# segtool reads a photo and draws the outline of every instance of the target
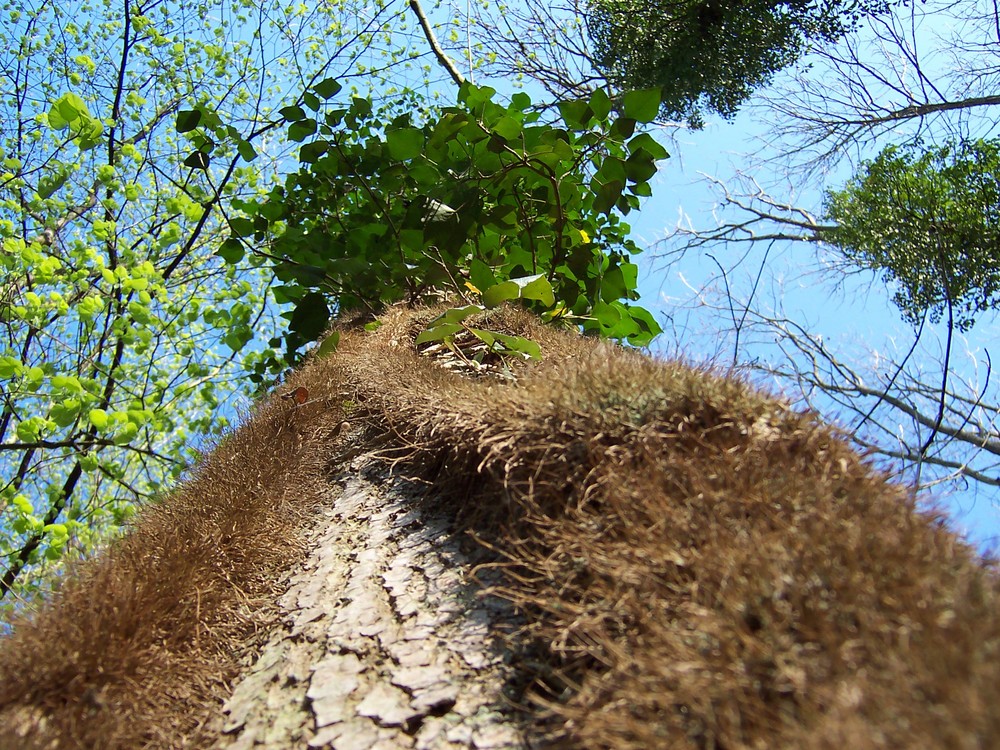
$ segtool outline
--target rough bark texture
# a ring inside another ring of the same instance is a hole
[[[865,462],[835,431],[738,381],[556,330],[517,310],[491,310],[468,324],[537,341],[545,355],[541,363],[516,362],[414,343],[439,310],[391,309],[371,328],[344,322],[337,351],[300,369],[202,462],[187,483],[143,512],[128,535],[66,576],[60,593],[0,643],[0,750],[103,748],[501,748],[521,745],[606,750],[993,748],[1000,742],[1000,580],[995,559],[984,559]]]
[[[355,467],[334,480],[327,503],[307,534],[310,553],[304,566],[292,576],[280,603],[280,618],[274,625],[259,658],[238,683],[225,708],[224,736],[215,747],[219,750],[299,747],[348,749],[381,748],[509,748],[523,745],[503,692],[511,671],[499,633],[518,621],[510,604],[482,593],[495,571],[473,569],[484,553],[456,534],[447,516],[421,500],[422,488],[361,468],[356,460]]]

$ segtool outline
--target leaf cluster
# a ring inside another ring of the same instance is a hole
[[[827,193],[825,212],[837,225],[823,233],[823,239],[839,247],[851,261],[864,268],[882,271],[887,281],[899,287],[893,299],[907,321],[917,324],[928,312],[935,323],[948,309],[960,331],[969,329],[980,313],[1000,307],[1000,139],[952,143],[933,148],[888,146],[842,189]]]
[[[334,313],[361,310],[374,313],[397,301],[416,303],[446,296],[464,299],[480,294],[504,299],[503,283],[539,276],[551,290],[551,297],[514,295],[539,313],[580,319],[586,331],[644,346],[661,330],[648,311],[627,303],[637,299],[637,267],[630,258],[639,252],[622,217],[639,206],[640,197],[648,196],[657,161],[669,155],[648,133],[635,133],[637,123],[652,121],[660,106],[658,91],[630,93],[619,116],[602,90],[585,100],[561,103],[559,124],[542,123],[527,94],[515,94],[507,105],[496,102],[494,89],[464,84],[457,103],[420,123],[410,112],[375,110],[370,100],[356,97],[344,108],[325,103],[340,90],[334,81],[323,81],[300,106],[283,108],[290,139],[301,142],[301,167],[261,201],[240,203],[246,215],[229,220],[233,235],[220,252],[231,261],[241,260],[245,248],[270,239],[269,252],[280,284],[274,291],[278,301],[292,303],[285,342],[290,356],[322,333]]]
[[[234,197],[256,194],[283,158],[283,141],[263,138],[273,126],[273,110],[300,95],[301,79],[314,80],[347,70],[364,49],[356,34],[333,23],[347,12],[340,0],[309,6],[284,0],[263,6],[251,0],[200,0],[196,2],[96,3],[13,3],[0,14],[0,94],[0,620],[57,577],[61,558],[86,553],[119,531],[140,501],[151,499],[181,474],[205,441],[214,441],[234,417],[233,396],[249,392],[245,373],[261,355],[257,332],[274,326],[266,290],[268,269],[226,263],[213,255],[223,236],[221,207]]]
[[[591,0],[586,10],[587,30],[594,47],[596,66],[619,91],[660,86],[663,92],[661,116],[669,120],[686,120],[692,127],[701,127],[706,109],[731,118],[753,91],[769,82],[774,74],[797,60],[810,44],[835,41],[854,26],[861,17],[883,13],[895,3],[890,0],[811,0],[752,0],[730,3],[723,0]]]

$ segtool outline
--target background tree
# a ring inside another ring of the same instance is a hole
[[[567,0],[561,3],[527,1],[500,8],[485,4],[471,8],[465,23],[457,22],[450,38],[452,53],[460,59],[470,58],[475,47],[484,70],[494,75],[520,76],[540,85],[555,98],[581,98],[597,87],[614,94],[658,87],[664,92],[660,119],[701,127],[707,113],[732,117],[754,92],[769,83],[774,75],[799,59],[807,50],[833,42],[855,27],[862,18],[886,13],[895,3],[890,0],[825,0],[821,2],[776,2],[772,0],[732,3],[709,0]]]
[[[838,0],[779,2],[774,0],[728,3],[717,0],[661,0],[654,2],[634,0],[594,0],[587,7],[587,28],[593,44],[596,64],[618,90],[661,86],[664,94],[663,119],[686,119],[692,126],[701,126],[705,110],[730,118],[755,90],[769,83],[774,74],[796,61],[811,46],[832,43],[852,28],[862,17],[885,12],[892,4],[884,0]]]
[[[945,314],[949,325],[966,332],[979,314],[997,308],[1000,289],[1000,149],[997,142],[979,140],[923,149],[915,145],[906,148],[886,147],[875,159],[862,165],[860,173],[841,189],[828,192],[824,218],[833,222],[831,228],[820,230],[820,239],[838,248],[849,263],[882,272],[887,282],[898,290],[893,298],[907,320],[917,326],[926,314],[935,323]]]
[[[861,444],[878,452],[925,485],[950,478],[982,487],[997,486],[998,404],[987,345],[996,301],[995,217],[997,181],[995,88],[1000,20],[992,4],[936,2],[894,9],[894,13],[870,19],[835,45],[816,48],[753,104],[753,112],[771,125],[765,131],[773,149],[759,154],[754,171],[779,168],[800,189],[832,182],[826,175],[837,169],[845,187],[816,192],[813,204],[776,196],[745,175],[727,184],[717,180],[720,223],[707,229],[680,226],[670,239],[672,259],[692,251],[720,259],[720,298],[705,290],[699,298],[730,321],[739,347],[766,339],[778,342],[776,356],[756,354],[754,368],[788,385],[805,402],[843,420]],[[785,243],[815,251],[795,257],[836,284],[848,278],[882,278],[913,331],[906,344],[887,342],[879,351],[837,350],[815,323],[808,325],[786,312],[780,299],[768,301],[761,295],[767,263]],[[747,261],[758,265],[744,291],[735,291],[736,264]]]
[[[300,96],[305,85],[336,72],[346,80],[373,81],[397,69],[399,83],[425,75],[405,54],[409,31],[387,36],[385,30],[405,8],[345,2],[264,5],[242,0],[208,0],[199,3],[19,4],[0,20],[3,113],[0,117],[0,237],[4,247],[0,260],[0,565],[3,607],[37,589],[48,568],[69,550],[84,553],[126,520],[139,500],[152,498],[184,469],[200,443],[221,433],[236,410],[231,402],[262,355],[256,331],[277,326],[266,292],[271,272],[257,264],[232,264],[217,256],[226,202],[266,188],[262,176],[275,172],[284,152],[275,108]]]

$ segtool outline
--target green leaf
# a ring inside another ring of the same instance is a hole
[[[625,116],[642,123],[649,123],[656,119],[661,105],[661,93],[659,88],[626,92],[623,98]]]
[[[505,301],[519,299],[537,300],[546,306],[554,305],[554,294],[551,284],[543,274],[530,276],[513,279],[497,284],[483,291],[482,300],[487,307],[493,307]]]
[[[191,131],[197,128],[202,118],[202,112],[197,109],[192,110],[179,110],[176,117],[176,128],[179,133],[183,133]]]
[[[108,425],[108,413],[102,409],[91,409],[87,416],[91,424],[99,430],[105,429]]]
[[[129,444],[136,436],[139,431],[139,427],[135,424],[130,422],[123,425],[120,429],[114,436],[112,440],[114,444],[120,446]]]
[[[42,531],[51,535],[57,539],[61,539],[64,543],[68,535],[68,530],[65,524],[57,523],[53,523],[44,525]],[[51,542],[55,543],[56,539]]]
[[[606,92],[602,89],[595,89],[590,98],[589,105],[597,119],[601,121],[605,120],[609,115],[612,108],[612,103]]]
[[[184,160],[183,165],[192,169],[208,170],[210,159],[209,155],[199,150],[192,153]]]
[[[317,123],[315,119],[307,118],[309,119],[301,119],[291,124],[288,129],[288,138],[293,141],[300,142],[317,131]]]
[[[234,217],[229,219],[229,224],[232,234],[238,237],[251,237],[255,232],[253,221],[245,217]]]
[[[641,347],[648,346],[654,338],[662,332],[662,329],[651,313],[644,308],[639,306],[628,306],[628,312],[630,316],[640,329],[640,332],[632,334],[627,337],[630,344]]]
[[[628,290],[621,267],[613,267],[606,272],[601,282],[601,299],[607,302],[612,302],[625,296]]]
[[[562,118],[568,128],[576,130],[582,130],[588,127],[594,114],[588,102],[584,100],[576,100],[574,101],[559,101],[558,106]]]
[[[409,160],[417,156],[423,151],[424,139],[422,131],[416,128],[406,127],[388,131],[386,137],[389,153],[392,158],[399,161]]]
[[[478,258],[474,258],[470,265],[470,279],[472,284],[480,291],[487,289],[496,284],[496,278],[492,270],[488,265]]]
[[[610,136],[626,140],[632,137],[636,126],[636,119],[623,116],[618,118],[613,124],[609,131]]]
[[[310,292],[303,296],[298,302],[290,317],[290,329],[310,341],[318,339],[329,324],[330,312],[325,296],[318,292]]]
[[[639,333],[639,327],[629,314],[627,309],[621,302],[606,303],[598,300],[592,308],[591,314],[600,326],[600,332],[603,337],[621,339]]]
[[[476,328],[467,329],[492,349],[499,343],[502,347],[501,354],[518,353],[535,360],[541,360],[541,349],[537,343],[524,337],[514,336]]]
[[[449,338],[459,331],[463,330],[464,326],[459,323],[443,323],[430,327],[419,333],[415,339],[415,345],[418,346],[422,344]]]
[[[215,254],[224,259],[227,263],[235,265],[241,261],[245,256],[245,250],[243,244],[238,240],[231,237],[222,243]]]
[[[607,156],[604,160],[595,176],[596,181],[603,183],[607,183],[615,181],[624,182],[627,175],[624,161],[614,156]]]
[[[234,353],[241,351],[254,335],[248,326],[242,325],[231,328],[223,337],[222,342]]]
[[[336,331],[325,338],[316,351],[316,357],[321,358],[326,357],[336,352],[340,341],[340,333]]]
[[[21,441],[30,443],[36,441],[39,437],[40,424],[34,418],[18,423],[15,431],[17,436]]]
[[[277,111],[283,118],[287,122],[292,123],[304,119],[306,115],[305,111],[300,107],[296,105],[283,107]]]
[[[237,145],[237,149],[240,156],[247,162],[251,162],[256,159],[258,155],[252,144],[249,141],[241,139]]]
[[[51,378],[52,387],[62,391],[82,394],[84,390],[79,378],[74,376],[56,375]]]
[[[59,169],[53,173],[44,176],[39,179],[37,191],[39,197],[44,200],[50,197],[64,185],[68,179],[71,173],[69,169]]]
[[[84,101],[74,93],[66,93],[52,104],[48,113],[48,121],[50,126],[57,130],[64,129],[82,118],[93,119]]]
[[[669,157],[667,150],[648,133],[640,133],[627,142],[627,147],[631,155],[641,150],[646,151],[654,160],[661,160]]]
[[[511,117],[502,117],[493,125],[492,130],[503,138],[508,141],[517,139],[522,135],[523,126],[519,121]]]
[[[79,416],[81,409],[81,401],[78,399],[67,399],[55,405],[50,409],[49,416],[59,427],[64,428],[73,424]]]
[[[657,173],[657,168],[653,159],[644,151],[637,151],[631,155],[625,163],[625,172],[629,180],[638,183],[648,182]]]
[[[151,325],[154,321],[147,306],[138,301],[133,301],[128,303],[127,308],[132,318],[140,325]]]
[[[613,180],[609,182],[599,185],[594,201],[594,210],[600,213],[609,214],[615,205],[621,195],[625,185],[623,181],[619,180]]]
[[[327,78],[315,84],[312,89],[323,99],[330,99],[342,90],[341,84],[333,78]]]
[[[19,359],[7,356],[4,356],[0,358],[0,379],[9,379],[21,374],[24,368]]]
[[[527,111],[531,104],[531,99],[529,95],[523,92],[517,92],[511,96],[511,105],[517,110],[522,112]]]
[[[103,125],[97,118],[83,121],[77,131],[77,145],[83,151],[89,150],[95,147],[101,143],[103,132]]]
[[[300,162],[312,164],[329,150],[330,146],[329,142],[323,139],[319,139],[306,144],[300,148],[299,156]]]
[[[483,312],[485,308],[479,305],[470,305],[462,307],[451,308],[435,318],[428,327],[433,327],[443,323],[458,323],[463,321],[472,315]]]
[[[474,110],[486,103],[491,101],[496,92],[496,90],[488,86],[479,87],[469,82],[464,82],[460,88],[459,95],[460,101],[463,101],[470,110]]]

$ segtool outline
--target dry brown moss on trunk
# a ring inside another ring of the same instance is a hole
[[[117,741],[136,735],[162,747],[193,736],[231,667],[233,649],[294,554],[286,547],[297,514],[296,483],[310,486],[334,450],[328,438],[348,407],[351,423],[378,443],[385,457],[436,483],[464,523],[508,558],[510,575],[505,593],[532,615],[522,646],[541,659],[522,665],[533,681],[539,729],[561,746],[600,748],[988,747],[1000,744],[997,575],[931,516],[917,514],[905,494],[884,482],[829,429],[738,383],[542,327],[525,314],[495,313],[490,325],[539,340],[546,356],[540,365],[520,368],[516,385],[447,371],[412,348],[412,336],[432,313],[395,310],[375,333],[345,329],[338,353],[308,366],[291,385],[308,388],[311,403],[299,409],[277,401],[211,456],[194,482],[147,515],[132,536],[83,573],[34,623],[22,625],[0,653],[0,705],[47,719],[56,730]]]
[[[416,325],[411,315],[396,314],[375,333],[355,335],[311,377],[351,384],[371,423],[388,428],[410,466],[452,493],[456,510],[478,534],[494,539],[513,565],[507,595],[536,615],[528,636],[546,649],[548,668],[537,676],[539,706],[559,744],[594,748],[875,747],[983,747],[1000,745],[997,577],[934,516],[916,513],[906,493],[886,483],[831,430],[738,383],[673,363],[655,363],[637,354],[540,327],[524,315],[498,314],[492,324],[539,340],[547,360],[521,372],[517,386],[446,373],[408,346]]]
[[[248,640],[270,615],[283,573],[300,555],[296,533],[325,477],[323,454],[330,450],[331,432],[325,425],[338,414],[335,399],[328,403],[319,392],[312,404],[296,409],[275,398],[260,407],[245,425],[205,458],[189,481],[161,503],[145,508],[130,533],[96,559],[73,569],[62,589],[33,618],[14,622],[14,635],[0,643],[0,748],[7,750],[30,748],[120,748],[202,746],[206,720],[218,711]]]

